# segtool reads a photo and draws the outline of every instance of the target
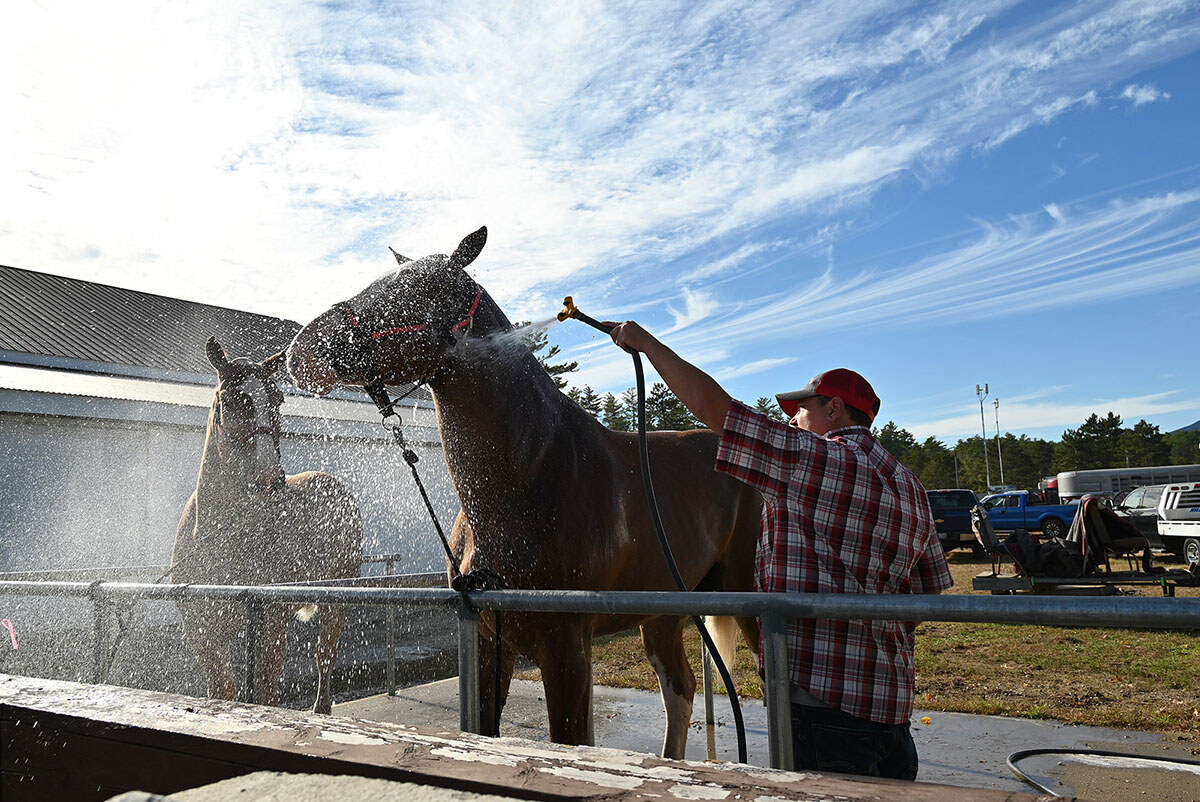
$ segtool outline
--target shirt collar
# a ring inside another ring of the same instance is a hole
[[[868,427],[856,424],[837,428],[829,431],[824,435],[826,438],[864,436],[872,436]]]

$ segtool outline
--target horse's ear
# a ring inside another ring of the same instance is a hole
[[[450,265],[459,268],[464,268],[477,258],[485,245],[487,238],[487,227],[483,226],[463,239],[449,259]]]
[[[271,374],[277,371],[285,364],[286,349],[267,358],[261,363],[261,367],[265,369]]]
[[[396,260],[397,264],[401,266],[406,263],[412,261],[411,259],[402,255],[397,252],[390,246],[387,246],[393,255]]]
[[[206,343],[206,353],[209,361],[218,372],[228,366],[229,362],[223,348],[214,336],[208,339]]]

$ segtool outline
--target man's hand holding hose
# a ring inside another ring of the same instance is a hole
[[[712,377],[680,357],[634,321],[618,323],[605,320],[604,325],[612,327],[611,334],[614,343],[630,353],[636,351],[645,354],[667,385],[698,419],[711,429],[720,433],[733,399]]]

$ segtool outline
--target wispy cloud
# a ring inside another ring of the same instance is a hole
[[[503,303],[539,294],[552,299],[566,281],[607,293],[622,282],[642,284],[641,267],[695,254],[728,234],[755,231],[799,213],[822,217],[869,199],[898,176],[928,172],[981,146],[997,147],[1023,130],[1090,106],[1097,90],[1198,47],[1200,16],[1180,2],[1053,6],[1013,25],[1011,0],[744,6],[725,2],[621,5],[530,3],[516,9],[483,2],[405,5],[394,10],[366,3],[165,5],[146,0],[59,15],[25,2],[10,11],[0,41],[0,73],[21,82],[2,86],[5,110],[23,123],[0,130],[0,255],[10,263],[303,318],[328,304],[331,286],[354,288],[387,265],[386,243],[412,255],[447,251],[467,232],[486,222],[493,235],[479,274]],[[646,291],[663,298],[678,285],[676,275],[663,275]],[[750,246],[728,259],[754,260],[765,254]],[[696,282],[720,277],[719,259],[710,274],[690,276]]]
[[[1200,188],[1177,193],[1111,200],[1100,205],[1066,204],[997,222],[981,221],[974,237],[953,248],[936,251],[914,261],[836,275],[826,270],[786,295],[741,303],[735,310],[708,316],[703,325],[678,330],[672,337],[672,346],[686,354],[718,348],[734,359],[742,350],[755,351],[768,339],[784,340],[818,332],[829,333],[986,321],[1008,315],[1017,310],[1026,315],[1067,305],[1077,306],[1107,299],[1133,297],[1166,289],[1176,292],[1193,291],[1200,281]],[[587,369],[603,372],[616,355],[601,353]]]
[[[728,381],[745,376],[768,372],[793,363],[797,361],[797,357],[783,357],[779,358],[767,358],[752,361],[737,367],[726,368],[719,371],[717,378],[721,381]]]
[[[1001,423],[1002,432],[1027,432],[1057,427],[1069,428],[1077,426],[1093,413],[1111,411],[1121,416],[1126,425],[1132,425],[1139,420],[1173,412],[1195,409],[1196,399],[1180,399],[1169,392],[1148,395],[1097,399],[1086,403],[1029,403],[1014,400],[1004,405]],[[980,420],[976,411],[969,411],[964,414],[910,423],[905,426],[915,437],[922,438],[933,436],[952,441],[959,438],[975,436],[980,433]],[[995,437],[992,421],[988,419],[988,437]],[[1062,421],[1073,421],[1065,427]]]
[[[1121,94],[1122,98],[1130,101],[1135,107],[1150,103],[1169,100],[1171,96],[1168,92],[1162,91],[1152,86],[1146,85],[1130,84],[1125,87]]]
[[[1044,226],[1042,214],[1030,214],[1000,223],[981,222],[977,236],[965,245],[927,256],[915,262],[833,279],[824,273],[788,296],[760,304],[747,303],[726,320],[708,321],[704,327],[683,336],[697,344],[721,341],[728,345],[765,336],[793,335],[814,329],[861,328],[866,320],[875,326],[993,318],[1018,308],[1025,314],[1058,306],[1147,293],[1166,288],[1179,290],[1200,285],[1200,214],[1200,190],[1113,201],[1095,208],[1055,208],[1054,225]],[[819,321],[805,312],[814,308],[823,309]]]

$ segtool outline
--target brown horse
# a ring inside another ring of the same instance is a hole
[[[336,305],[307,325],[288,348],[288,367],[299,387],[324,394],[336,383],[367,383],[371,373],[392,385],[426,380],[435,399],[445,456],[463,508],[452,530],[451,546],[463,572],[484,568],[503,577],[509,587],[533,589],[613,590],[674,590],[671,576],[652,526],[643,489],[635,434],[612,432],[560,392],[491,297],[462,269],[477,257],[487,236],[484,228],[464,239],[452,256],[434,255],[403,263],[347,302]],[[540,666],[553,741],[570,744],[591,743],[591,644],[593,637],[640,626],[647,655],[657,674],[668,720],[663,755],[683,757],[696,680],[681,643],[685,618],[611,615],[504,614],[501,698],[494,701],[492,682],[482,682],[480,719],[493,735],[498,705],[503,707],[517,650]],[[687,587],[708,590],[750,590],[761,500],[751,489],[713,470],[718,438],[710,430],[650,433],[650,456],[660,509]],[[492,633],[481,644],[481,677],[495,671]],[[757,645],[757,621],[738,621],[750,642]]]
[[[244,359],[229,360],[220,344],[210,338],[206,354],[219,373],[196,490],[187,502],[178,529],[172,556],[171,581],[181,583],[254,585],[315,579],[357,577],[361,571],[362,529],[358,508],[352,496],[336,478],[322,472],[307,472],[286,477],[280,463],[280,408],[283,398],[273,376],[283,363],[282,352],[258,364]],[[227,602],[187,601],[179,603],[185,640],[204,664],[209,697],[232,700],[238,695],[230,667],[230,642],[245,628],[243,605]],[[268,605],[255,659],[257,684],[263,704],[277,705],[286,631],[291,614],[308,621],[316,606]],[[330,679],[344,617],[344,607],[332,606],[321,609],[316,654],[318,682],[314,712],[329,713],[332,701]]]

